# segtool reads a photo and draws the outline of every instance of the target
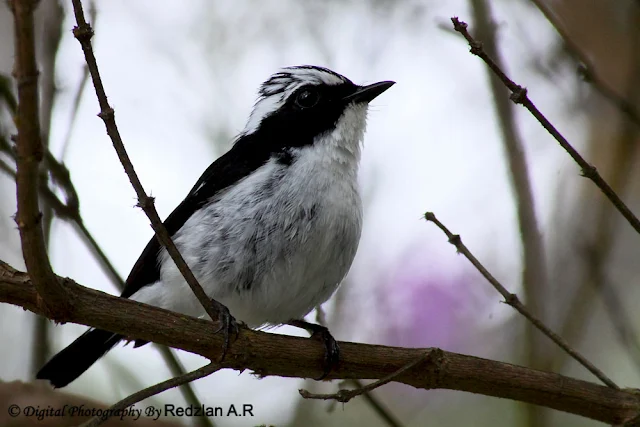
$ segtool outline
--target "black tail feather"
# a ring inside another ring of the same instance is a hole
[[[59,388],[66,386],[82,374],[107,352],[123,339],[123,336],[99,329],[91,329],[82,335],[67,347],[54,356],[37,374],[35,378],[49,380],[54,387]]]

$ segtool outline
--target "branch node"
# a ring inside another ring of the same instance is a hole
[[[25,221],[24,216],[26,215],[15,215],[14,218],[19,230],[23,231],[27,231],[34,228],[37,228],[39,224],[42,219],[43,215],[40,211],[34,216],[30,219]]]
[[[504,301],[506,304],[511,306],[514,307],[520,303],[519,299],[517,295],[513,293],[511,293],[507,296],[505,297],[505,301]]]
[[[509,97],[511,101],[512,101],[516,104],[524,104],[527,98],[527,89],[519,85],[514,85],[516,86],[512,89],[512,93]]]
[[[89,42],[93,36],[94,32],[89,23],[83,23],[78,26],[74,26],[73,31],[74,36],[78,41],[82,43]]]
[[[19,89],[23,87],[28,85],[37,84],[38,79],[40,74],[39,70],[35,70],[34,72],[28,75],[19,75],[15,70],[12,74],[16,83],[16,85]]]
[[[480,56],[481,58],[483,51],[483,43],[479,41],[474,41],[469,43],[470,47],[470,51],[473,55]]]
[[[585,165],[581,170],[581,175],[586,178],[593,180],[598,174],[596,167],[590,164]]]
[[[105,109],[104,109],[97,114],[97,116],[101,118],[102,120],[106,122],[107,120],[114,119],[115,115],[115,112],[113,108],[109,107]],[[106,99],[106,94],[105,97]]]
[[[143,196],[138,199],[138,204],[137,202],[136,207],[138,207],[144,210],[149,209],[154,206],[155,202],[155,197],[151,196]]]

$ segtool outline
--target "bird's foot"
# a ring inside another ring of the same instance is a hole
[[[325,379],[332,370],[338,366],[340,357],[340,351],[338,343],[333,337],[327,327],[320,325],[307,322],[303,320],[291,320],[286,324],[307,330],[311,335],[312,339],[320,340],[324,344],[325,350],[323,361],[323,374],[319,377],[315,379],[319,381]]]
[[[231,334],[235,335],[234,341],[239,336],[239,326],[237,321],[231,314],[227,307],[213,299],[211,301],[218,313],[218,321],[220,325],[219,328],[214,331],[215,334],[222,332],[224,340],[222,354],[220,360],[221,363],[224,359],[229,348]]]

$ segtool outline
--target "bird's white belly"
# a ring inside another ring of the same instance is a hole
[[[234,187],[193,215],[174,236],[174,240],[207,294],[227,306],[234,317],[254,327],[266,324],[278,324],[301,318],[331,296],[349,270],[357,249],[362,223],[362,208],[355,181],[330,179],[307,171],[283,168],[271,161],[245,180],[244,185]],[[198,317],[204,313],[169,256],[164,251],[161,255],[161,282],[140,291],[148,296],[135,295],[134,299]],[[247,181],[261,182],[261,187]],[[144,301],[150,298],[156,301]]]

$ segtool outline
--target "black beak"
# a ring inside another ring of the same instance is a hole
[[[343,100],[349,103],[351,102],[358,103],[367,103],[371,101],[395,84],[395,81],[382,81],[370,85],[364,86],[358,86],[357,90],[353,93],[343,98]]]

